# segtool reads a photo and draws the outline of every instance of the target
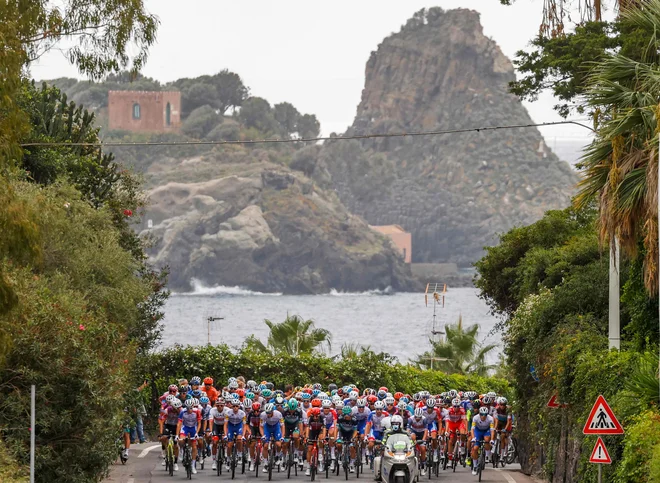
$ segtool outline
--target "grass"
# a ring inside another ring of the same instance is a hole
[[[16,462],[9,454],[4,443],[0,439],[0,482],[25,483],[29,482],[29,468],[20,466]]]

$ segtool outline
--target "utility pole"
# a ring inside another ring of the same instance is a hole
[[[620,349],[620,282],[619,278],[620,252],[620,248],[618,238],[616,238],[610,244],[610,258],[609,281],[609,349]]]
[[[36,438],[35,431],[35,423],[36,417],[35,413],[36,409],[36,385],[31,385],[31,412],[30,419],[31,417],[30,430],[30,483],[35,483],[35,442]]]
[[[224,317],[217,317],[209,316],[207,319],[207,344],[211,346],[210,337],[210,326],[212,322],[220,320],[224,320]]]

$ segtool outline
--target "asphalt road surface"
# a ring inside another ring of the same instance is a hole
[[[131,445],[130,457],[125,466],[118,461],[111,467],[110,476],[103,482],[122,483],[167,483],[187,481],[184,467],[179,462],[179,472],[170,477],[165,471],[160,458],[160,445],[153,443]],[[488,466],[482,476],[482,482],[491,483],[535,483],[532,479],[521,473],[519,465],[515,464],[496,470]],[[458,467],[455,473],[448,470],[441,472],[439,479],[434,477],[429,480],[428,476],[422,477],[420,483],[428,482],[432,483],[439,482],[477,482],[477,477],[471,475],[469,468]],[[222,481],[231,482],[231,477],[223,471],[222,476],[218,477],[216,473],[211,471],[211,464],[209,461],[205,470],[198,470],[197,474],[192,476],[192,481],[203,482],[215,482]],[[240,476],[237,471],[235,481],[242,483],[268,483],[267,474],[261,473],[257,479],[253,473]],[[372,473],[368,471],[358,479],[354,474],[349,475],[349,481],[368,483],[373,483]],[[286,472],[273,473],[273,482],[287,482]],[[310,482],[310,478],[304,476],[304,472],[299,471],[299,476],[290,478],[292,482]],[[332,476],[328,479],[335,482],[346,481],[343,472],[338,476]],[[326,480],[323,473],[316,481],[322,483]]]

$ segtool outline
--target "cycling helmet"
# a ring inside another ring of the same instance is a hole
[[[239,398],[238,394],[234,393],[232,393],[230,398],[233,400],[239,400]]]
[[[183,385],[179,387],[179,392],[188,392],[190,390],[190,386],[186,385]]]
[[[497,396],[496,392],[492,391],[490,391],[486,393],[486,395],[492,398],[495,398]]]
[[[413,396],[413,401],[417,402],[421,401],[421,394],[419,393],[414,393]]]
[[[407,410],[407,404],[405,402],[401,401],[400,401],[397,406],[401,412]],[[421,409],[420,407],[419,409]]]
[[[281,390],[275,390],[274,393],[275,396],[284,396],[284,392]]]
[[[482,416],[486,416],[489,414],[489,410],[487,407],[483,406],[479,408],[479,415]]]
[[[178,391],[178,386],[174,384],[172,384],[168,386],[168,392],[173,393],[179,392]]]
[[[249,410],[250,409],[252,404],[252,400],[248,399],[245,399],[243,402],[243,406],[245,410]]]
[[[379,390],[377,394],[377,397],[381,400],[385,399],[387,396],[387,392],[385,391]]]
[[[368,395],[366,399],[369,404],[373,404],[377,402],[378,400],[378,398],[374,395],[370,395],[372,394]]]
[[[342,409],[342,415],[347,415],[352,414],[352,408],[348,406],[344,406]]]
[[[191,392],[192,396],[197,398],[201,397],[201,391],[198,389],[196,389]]]
[[[312,385],[312,389],[314,390],[318,390],[321,391],[322,389],[322,385],[319,383],[315,383]]]
[[[168,404],[172,405],[172,403],[176,398],[177,397],[172,394],[168,394],[165,399]]]
[[[338,394],[338,391],[336,389],[332,389],[330,394],[332,395],[330,396],[334,396]]]
[[[310,411],[311,415],[317,417],[320,415],[320,409],[318,408],[312,408]]]
[[[206,377],[203,381],[205,385],[213,385],[213,378],[209,377]]]
[[[238,389],[239,386],[237,381],[232,381],[228,386],[230,390],[234,390]]]
[[[271,390],[266,388],[262,392],[262,396],[263,394],[264,398],[270,398],[272,396],[272,392]]]
[[[275,404],[277,405],[281,405],[285,404],[285,399],[281,396],[277,396],[275,399]]]
[[[237,382],[237,379],[234,377],[229,377],[228,380],[228,384],[232,384],[233,382]]]
[[[426,405],[428,408],[432,408],[436,406],[436,401],[434,398],[430,398],[426,400]]]
[[[344,402],[340,400],[336,403],[335,404],[335,409],[338,410],[344,407]]]
[[[358,408],[367,406],[366,405],[366,401],[363,399],[358,399],[356,403],[356,405]]]
[[[201,385],[201,378],[197,376],[193,376],[190,381],[190,385]]]
[[[402,401],[406,403],[406,404],[410,402],[410,398],[406,396],[405,396],[400,399],[400,401]]]
[[[454,389],[453,389],[448,392],[448,396],[452,399],[454,399],[456,396],[457,398],[458,392]]]
[[[288,402],[288,409],[292,411],[296,411],[298,408],[298,402],[297,400],[292,398]]]
[[[312,402],[312,407],[321,407],[322,403],[323,402],[319,399],[313,399]]]
[[[404,397],[404,394],[401,392],[396,392],[393,397],[397,400],[399,400]]]
[[[244,397],[245,395],[245,390],[241,388],[237,389],[236,388],[235,394],[239,397]]]
[[[342,389],[343,393],[346,394],[350,393],[351,389],[350,386],[343,386]]]
[[[253,411],[257,411],[256,412],[260,411],[261,407],[261,404],[258,402],[253,402],[251,406]]]
[[[388,388],[384,386],[379,388],[379,392],[383,391],[383,392],[387,393],[388,392]]]
[[[215,401],[216,406],[217,405],[224,405],[225,403],[225,402],[224,398],[220,397]]]
[[[417,419],[419,419],[423,417],[424,416],[424,412],[422,408],[420,407],[419,407],[415,409],[414,413],[414,417]]]
[[[486,396],[483,397],[483,403],[486,405],[488,405],[492,403],[493,402],[491,398],[491,397],[486,395]]]
[[[251,390],[252,390],[257,387],[257,383],[253,380],[248,380],[246,384],[246,387]]]
[[[309,401],[311,398],[311,394],[303,391],[302,396],[303,401]]]
[[[332,401],[328,400],[323,400],[322,402],[322,406],[324,409],[327,408],[331,408],[332,406]]]
[[[272,413],[274,410],[274,404],[270,403],[267,403],[265,407],[265,412],[268,413]]]
[[[182,403],[179,399],[175,399],[172,404],[172,407],[176,409],[178,409],[182,407]]]
[[[391,417],[391,427],[393,431],[398,431],[402,428],[403,424],[403,419],[400,415],[396,415]]]
[[[266,385],[266,388],[271,390],[271,392],[274,388],[274,384],[270,382],[268,382],[264,385]]]
[[[332,383],[331,382],[328,386],[328,391],[333,392],[331,391],[336,391],[338,387],[336,384]]]
[[[186,400],[185,404],[187,408],[192,408],[195,406],[195,402],[194,398],[191,398]]]
[[[395,401],[393,397],[389,396],[391,397],[386,397],[384,401],[386,405],[393,405]]]
[[[250,400],[253,400],[255,398],[255,394],[251,391],[249,391],[245,393],[245,397]]]
[[[461,405],[461,400],[457,397],[453,399],[451,404],[452,404],[453,407],[460,407]]]
[[[508,404],[508,400],[504,397],[500,397],[499,400],[499,404],[503,405],[507,405]]]
[[[349,399],[353,401],[355,401],[357,400],[359,395],[358,392],[354,391],[351,391],[349,394]]]
[[[201,396],[199,400],[200,404],[209,404],[210,401],[208,397],[206,396]]]
[[[329,399],[329,397],[327,393],[323,392],[319,393],[318,397],[321,399]]]

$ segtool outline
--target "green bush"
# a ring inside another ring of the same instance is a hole
[[[651,470],[656,476],[660,474],[657,455],[660,451],[660,414],[654,411],[647,411],[634,418],[634,422],[626,430],[624,441],[623,457],[616,470],[616,481],[623,483],[644,482],[655,483],[660,480],[651,477]]]

